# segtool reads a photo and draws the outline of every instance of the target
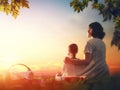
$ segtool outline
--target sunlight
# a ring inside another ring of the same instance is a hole
[[[3,56],[0,64],[1,65],[1,69],[5,70],[9,69],[10,66],[16,63],[17,63],[17,58],[15,57],[9,56],[5,56],[4,58]]]
[[[70,43],[74,43],[78,44],[79,50],[77,57],[81,59],[84,59],[84,48],[88,39],[86,35],[87,35],[88,24],[94,20],[98,20],[99,22],[99,19],[94,18],[94,13],[95,13],[96,16],[96,12],[91,13],[92,14],[88,15],[89,12],[91,12],[89,8],[85,12],[80,15],[70,10],[66,11],[67,7],[62,7],[58,5],[55,5],[55,8],[53,8],[54,4],[52,7],[47,6],[51,4],[43,6],[47,3],[42,4],[41,0],[36,1],[32,0],[31,1],[31,9],[23,10],[21,12],[19,16],[15,19],[10,15],[7,16],[5,13],[1,13],[0,18],[1,22],[0,23],[0,70],[1,72],[8,69],[11,65],[18,63],[21,63],[29,65],[32,69],[36,71],[47,67],[51,67],[47,69],[55,69],[61,67],[63,62],[64,57],[67,56],[67,50],[68,46]],[[109,31],[114,26],[108,23],[102,23],[105,27],[105,32],[108,32],[106,35],[105,41],[107,50],[106,57],[108,64],[112,64],[119,65],[120,63],[119,57],[120,58],[119,52],[115,52],[117,51],[113,46],[111,49],[110,42],[110,41],[112,37],[111,34],[109,37]],[[46,11],[48,7],[49,11]],[[39,2],[39,4],[37,3],[35,2]],[[36,9],[40,9],[39,11]],[[107,26],[109,25],[110,27]]]

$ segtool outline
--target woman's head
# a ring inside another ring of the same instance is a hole
[[[78,52],[78,48],[77,44],[73,44],[75,43],[71,44],[70,44],[68,48],[69,49],[69,53],[74,54],[76,54]]]
[[[97,22],[92,22],[94,23],[89,24],[89,31],[88,29],[89,36],[91,36],[95,38],[103,39],[105,35],[105,31],[104,33],[103,28],[101,24]]]

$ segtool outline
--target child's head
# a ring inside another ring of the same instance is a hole
[[[70,44],[68,48],[69,54],[73,54],[73,55],[77,54],[78,50],[78,48],[77,44],[73,44],[75,43],[71,44]]]

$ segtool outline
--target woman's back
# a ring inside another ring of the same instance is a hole
[[[105,61],[106,55],[106,48],[104,42],[100,39],[92,38],[94,39],[89,40],[87,43],[85,50],[85,52],[89,51],[90,52],[92,56],[92,61],[93,59],[96,63],[101,62],[106,63],[106,59]]]
[[[99,77],[99,79],[101,75],[101,78],[104,76],[108,75],[109,73],[105,58],[106,58],[106,48],[104,43],[101,39],[93,38],[94,39],[90,39],[87,43],[86,47],[85,48],[85,54],[87,52],[91,53],[91,62],[92,60],[95,64],[92,66],[90,67],[92,67],[89,71],[89,72],[86,71],[85,75],[86,75],[91,78],[95,77]]]

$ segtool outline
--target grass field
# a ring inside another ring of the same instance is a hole
[[[61,81],[57,81],[53,78],[55,77],[43,77],[45,76],[38,78],[36,78],[30,81],[29,79],[29,81],[24,79],[11,81],[2,82],[1,80],[0,85],[0,90],[120,90],[120,75],[113,75],[115,76],[111,76],[110,80],[106,80],[97,82],[88,83],[87,84],[85,80],[75,79],[68,79]]]

